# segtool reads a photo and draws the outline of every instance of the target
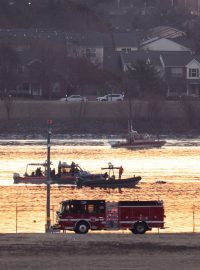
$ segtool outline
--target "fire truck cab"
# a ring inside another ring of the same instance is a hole
[[[153,228],[164,228],[164,210],[163,201],[130,201],[108,202],[104,200],[68,200],[61,202],[60,210],[57,213],[57,224],[53,225],[53,229],[66,230],[71,230],[75,232],[75,233],[84,234],[91,230],[122,230],[129,229],[132,233],[137,234],[143,234],[147,231]]]

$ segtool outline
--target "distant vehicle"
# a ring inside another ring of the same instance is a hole
[[[122,94],[109,94],[101,97],[97,97],[96,100],[99,101],[123,101],[124,99],[124,95]]]
[[[64,100],[71,102],[82,102],[80,101],[86,102],[87,101],[87,97],[86,97],[79,95],[73,95],[69,96],[66,96],[66,99]]]

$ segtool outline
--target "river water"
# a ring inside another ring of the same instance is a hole
[[[51,159],[56,169],[59,160],[70,163],[74,161],[79,164],[82,168],[95,173],[101,172],[101,167],[106,167],[109,161],[116,166],[122,165],[124,169],[123,177],[135,175],[139,175],[143,178],[136,188],[132,189],[122,189],[121,193],[117,190],[106,190],[96,189],[92,190],[88,188],[77,189],[72,187],[52,185],[51,192],[51,222],[55,223],[55,213],[59,206],[59,202],[66,199],[105,199],[109,201],[128,200],[164,200],[166,218],[165,223],[166,229],[160,232],[200,232],[200,138],[197,139],[173,139],[167,140],[167,145],[159,149],[138,150],[136,151],[124,149],[111,149],[107,140],[102,139],[90,140],[83,139],[63,140],[52,140],[51,153]],[[46,140],[10,140],[2,139],[0,145],[0,232],[44,232],[45,224],[46,198],[46,189],[45,185],[36,186],[34,185],[13,185],[12,173],[17,172],[23,175],[25,171],[27,163],[42,162],[46,161]]]

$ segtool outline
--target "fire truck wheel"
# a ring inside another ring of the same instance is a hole
[[[135,223],[133,228],[132,231],[134,234],[144,234],[146,232],[147,228],[147,226],[145,222],[139,222]]]
[[[82,234],[86,234],[88,232],[89,228],[89,226],[87,222],[81,221],[82,222],[78,222],[74,231],[76,232],[74,233]]]

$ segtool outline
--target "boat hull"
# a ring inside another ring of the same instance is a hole
[[[97,180],[89,179],[85,180],[79,179],[78,183],[77,184],[78,187],[83,187],[83,186],[87,187],[96,188],[113,188],[111,189],[118,188],[132,188],[136,186],[139,182],[141,179],[141,177],[139,175],[138,177],[134,177],[126,179],[118,180],[120,179],[114,180],[109,179],[107,180]]]
[[[155,148],[159,148],[163,146],[166,142],[167,141],[135,141],[132,143],[120,142],[114,143],[116,144],[112,144],[110,145],[114,148],[121,148],[134,149],[138,149]]]
[[[14,184],[37,184],[35,185],[43,184],[47,184],[47,177],[45,176],[35,177],[37,176],[25,176],[23,177],[17,176],[13,178],[14,180]],[[61,177],[57,176],[51,178],[51,184],[66,185],[76,185],[77,181],[77,178],[80,176],[78,175],[62,175]],[[82,175],[81,178],[84,179],[88,179],[88,177],[92,179],[98,180],[103,178],[102,174],[89,174],[89,176],[87,175]]]
[[[47,184],[47,178],[45,177],[14,177],[14,184],[35,184],[39,185],[40,184]],[[58,178],[60,177],[56,177],[52,179],[51,180],[51,184],[62,184],[75,185],[76,183],[76,177],[72,176],[67,176],[69,177],[64,177]]]

